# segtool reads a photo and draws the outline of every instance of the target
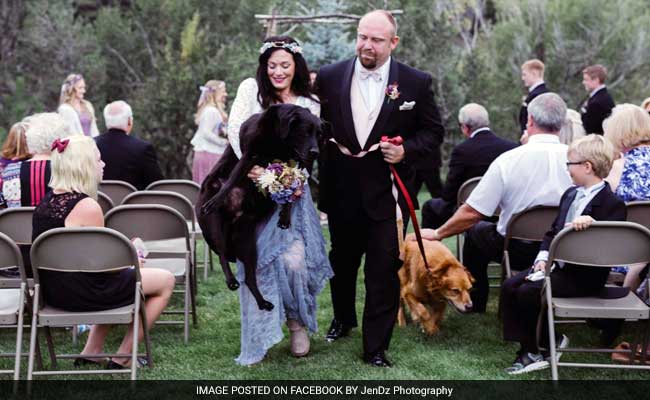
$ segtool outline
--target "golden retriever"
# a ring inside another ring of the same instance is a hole
[[[404,239],[401,255],[404,263],[398,274],[401,282],[400,299],[401,304],[398,315],[398,322],[400,326],[406,326],[406,319],[404,313],[404,308],[408,308],[414,322],[419,322],[426,334],[433,335],[439,331],[447,302],[452,305],[462,314],[471,311],[472,303],[469,292],[474,280],[469,272],[453,255],[446,246],[437,241],[423,240],[429,270],[425,266],[418,245],[414,238],[414,234],[410,234]]]

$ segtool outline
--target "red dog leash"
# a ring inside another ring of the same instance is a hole
[[[421,235],[420,229],[412,200],[403,182],[399,176],[393,164],[389,164],[390,169],[395,181],[397,184],[400,191],[405,198],[413,225],[417,241],[425,266],[428,271],[429,267],[426,258],[423,242]],[[392,144],[398,146],[403,144],[403,138],[399,136],[391,138],[382,135],[381,142],[387,142]]]

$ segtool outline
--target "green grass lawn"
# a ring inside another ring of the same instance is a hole
[[[512,377],[504,373],[503,369],[513,361],[518,346],[501,340],[501,326],[496,314],[497,289],[491,292],[488,312],[483,315],[462,315],[448,308],[441,332],[433,337],[426,337],[416,326],[396,327],[388,354],[395,365],[390,370],[366,366],[361,359],[362,346],[360,329],[352,330],[352,336],[330,344],[324,341],[324,334],[333,315],[328,287],[319,295],[319,332],[312,337],[312,350],[308,357],[297,359],[290,356],[288,337],[269,351],[265,361],[251,367],[239,367],[233,360],[239,354],[239,305],[237,293],[227,289],[220,270],[211,273],[207,282],[200,280],[198,298],[199,325],[191,329],[190,344],[183,345],[181,326],[157,326],[152,332],[155,367],[142,369],[138,378],[163,380],[182,379],[339,379],[377,380],[466,379],[471,380],[550,379],[550,371],[546,370]],[[642,372],[566,368],[559,371],[562,379],[648,379],[650,375]],[[592,345],[598,342],[597,332],[582,325],[562,327],[574,344]],[[55,332],[55,343],[59,352],[81,351],[85,335],[77,346],[72,345],[70,332],[59,330]],[[0,331],[0,351],[12,351],[15,330]],[[114,351],[117,347],[124,329],[116,328],[110,337],[106,350]],[[565,355],[563,359],[609,361],[606,355]],[[360,318],[364,299],[363,276],[358,281],[357,310]],[[12,368],[13,360],[1,359],[0,368]],[[446,244],[455,252],[455,240],[446,240]],[[621,337],[629,337],[628,330]]]

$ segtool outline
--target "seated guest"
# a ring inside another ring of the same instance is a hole
[[[150,143],[131,136],[133,125],[133,117],[131,107],[125,102],[120,100],[108,104],[104,109],[104,119],[108,131],[95,139],[105,165],[104,180],[119,180],[129,182],[139,190],[143,190],[152,182],[163,179],[154,148]]]
[[[460,108],[458,116],[460,130],[467,139],[452,149],[449,165],[449,171],[446,182],[443,188],[441,198],[435,198],[427,201],[422,208],[422,227],[427,228],[438,228],[453,214],[457,201],[457,194],[460,187],[467,180],[484,174],[493,160],[503,153],[516,147],[517,144],[498,137],[489,129],[489,118],[487,110],[479,104],[471,103]]]
[[[602,123],[610,114],[615,105],[614,101],[609,93],[605,84],[607,77],[607,69],[601,65],[593,65],[583,69],[583,85],[585,89],[589,94],[588,98],[583,104],[580,110],[582,117],[582,122],[586,133],[590,133],[603,134],[603,128]]]
[[[492,163],[468,199],[445,224],[436,230],[422,229],[422,237],[431,240],[440,240],[466,231],[463,253],[464,263],[476,280],[472,294],[473,312],[486,312],[489,289],[487,266],[490,261],[501,261],[504,248],[504,238],[507,225],[513,215],[538,205],[558,205],[562,194],[572,183],[566,167],[567,146],[559,142],[558,135],[566,115],[566,104],[556,93],[545,93],[535,98],[528,106],[528,118],[527,131],[530,139],[527,144],[504,153]],[[510,257],[514,270],[522,270],[532,264],[539,249],[537,243],[512,240],[510,244]],[[481,220],[492,215],[499,206],[501,210],[497,224]]]
[[[23,122],[18,122],[11,127],[2,147],[0,161],[0,208],[6,208],[6,203],[2,194],[2,178],[1,174],[8,165],[22,161],[31,157],[28,151],[26,141],[25,132],[27,125]]]
[[[593,134],[577,140],[569,146],[567,167],[575,185],[564,193],[560,202],[560,210],[550,229],[545,236],[534,264],[531,268],[508,279],[503,283],[500,300],[504,328],[504,340],[520,342],[520,349],[514,362],[506,371],[511,374],[518,374],[548,367],[548,363],[538,349],[536,336],[538,316],[542,308],[541,303],[544,280],[532,278],[535,271],[545,271],[551,241],[565,226],[570,225],[576,230],[587,229],[593,221],[626,221],[626,205],[611,190],[608,184],[603,180],[609,172],[613,162],[614,148],[608,140],[598,135]],[[609,269],[568,264],[556,264],[550,276],[553,296],[562,297],[581,297],[598,295],[607,281]],[[545,325],[540,338],[542,347],[548,347],[547,327]],[[569,339],[563,335],[560,339],[560,347],[566,347]],[[546,321],[544,313],[544,326]]]
[[[26,118],[23,122],[27,124],[25,135],[28,152],[32,154],[31,159],[10,164],[2,171],[2,178],[3,184],[2,189],[7,207],[36,206],[50,189],[48,185],[50,178],[50,158],[51,146],[54,140],[68,135],[67,126],[62,118],[56,113],[41,113]]]
[[[605,137],[610,140],[618,151],[623,153],[623,157],[616,160],[607,179],[618,197],[627,202],[645,200],[650,200],[650,115],[640,107],[630,104],[623,104],[615,107],[611,117],[604,121]],[[643,263],[615,269],[626,274],[624,285],[634,290],[640,285],[640,273],[645,266]]]
[[[560,131],[559,136],[560,142],[564,144],[569,145],[575,140],[585,136],[585,131],[582,122],[580,114],[576,111],[572,109],[568,109],[567,114],[564,125]]]
[[[97,201],[97,188],[102,176],[104,164],[92,138],[79,135],[56,141],[53,145],[51,191],[47,193],[33,213],[33,240],[47,230],[62,227],[104,227],[103,213]],[[124,269],[116,272],[86,273],[39,270],[39,277],[42,282],[43,296],[48,304],[69,311],[101,311],[132,304],[135,290],[135,269]],[[151,327],[167,304],[174,286],[174,277],[169,271],[153,268],[141,268],[142,288],[146,298],[145,305],[147,319],[146,324]],[[93,325],[82,355],[103,354],[103,347],[110,325]],[[132,327],[130,326],[117,353],[131,353],[132,343]],[[120,369],[126,367],[130,361],[130,357],[110,360],[107,369]],[[75,360],[75,365],[98,362],[89,359],[82,358]]]

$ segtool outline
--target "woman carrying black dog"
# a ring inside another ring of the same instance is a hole
[[[278,221],[281,207],[277,207],[271,217],[258,227],[256,236],[258,257],[257,282],[262,295],[276,307],[271,311],[260,310],[250,291],[244,285],[239,289],[241,313],[241,353],[235,361],[242,365],[250,365],[262,361],[268,349],[283,339],[282,322],[286,321],[291,337],[291,351],[294,356],[301,357],[308,354],[310,345],[307,329],[313,333],[317,331],[316,311],[318,294],[333,275],[326,251],[318,214],[314,207],[308,186],[306,184],[304,192],[291,208],[291,226],[287,229],[278,228]],[[315,116],[320,116],[320,105],[309,84],[309,71],[300,46],[296,40],[287,36],[276,36],[265,39],[260,49],[259,64],[255,79],[249,78],[241,83],[231,110],[227,136],[237,157],[241,158],[239,135],[241,124],[254,114],[260,113],[273,104],[292,104],[308,108]],[[255,181],[261,176],[266,166],[255,166],[247,176]],[[244,267],[238,260],[238,281],[244,282]]]

